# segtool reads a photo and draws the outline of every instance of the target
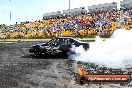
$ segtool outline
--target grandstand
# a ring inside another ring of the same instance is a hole
[[[117,10],[117,2],[114,2],[110,3],[106,3],[97,5],[89,6],[88,5],[88,9],[90,13],[100,11],[106,11],[114,9]]]
[[[43,19],[46,19],[51,17],[52,18],[57,17],[57,16],[61,17],[62,13],[61,15],[61,11],[56,11],[58,12],[47,13],[43,14]]]
[[[120,2],[120,6],[128,9],[132,9],[132,1],[130,0],[125,0]]]
[[[87,10],[85,10],[85,7],[81,7],[79,8],[70,9],[66,10],[63,10],[63,14],[66,15],[71,15],[78,16],[78,15],[87,13]]]
[[[127,29],[131,29],[132,27],[132,23],[131,25],[132,19],[132,14],[131,16],[132,10],[132,1],[130,0],[125,0],[120,2],[121,8],[120,10],[117,10],[117,2],[106,3],[97,5],[89,6],[88,5],[88,10],[85,10],[85,7],[75,8],[73,9],[63,10],[63,12],[60,11],[48,13],[43,14],[43,19],[38,21],[33,22],[25,21],[27,22],[22,22],[19,24],[17,23],[10,28],[14,28],[9,31],[5,33],[0,33],[0,37],[5,36],[8,38],[32,38],[49,37],[68,36],[83,36],[81,37],[88,36],[95,36],[99,35],[100,36],[104,36],[111,35],[115,29],[121,25],[123,25],[120,27]],[[124,16],[125,14],[127,17],[128,18],[123,18],[123,21],[121,21],[122,18],[120,17]],[[124,10],[128,12],[127,13],[122,10],[122,7],[126,9]]]

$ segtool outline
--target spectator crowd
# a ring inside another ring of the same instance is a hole
[[[40,20],[33,22],[25,21],[27,22],[21,22],[20,24],[16,22],[17,23],[12,26],[14,26],[13,30],[9,30],[8,32],[4,33],[0,33],[0,37],[4,35],[8,38],[27,38],[44,37],[50,37],[67,36],[84,36],[101,35],[111,35],[114,31],[115,30],[119,28],[124,29],[130,30],[132,27],[132,9],[126,10],[127,11],[119,10],[113,10],[115,9],[107,11],[106,12],[102,11],[90,13],[77,15],[73,15],[63,16],[63,14],[60,18],[59,16],[54,17],[50,17],[44,18],[41,20]]]

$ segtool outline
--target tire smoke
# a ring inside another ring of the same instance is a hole
[[[130,65],[132,65],[132,30],[118,29],[119,30],[115,30],[112,36],[108,39],[104,41],[99,37],[96,37],[96,38],[95,42],[90,42],[90,47],[88,51],[85,51],[82,46],[78,47],[73,47],[72,50],[77,53],[69,57],[77,61],[79,61],[93,63],[101,65],[106,65],[104,66],[116,68],[123,67]]]

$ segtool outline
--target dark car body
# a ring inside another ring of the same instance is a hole
[[[81,44],[86,51],[89,47],[89,44],[87,42],[83,42],[75,38],[69,37],[55,37],[57,38],[53,38],[49,41],[45,43],[41,44],[33,45],[29,50],[30,53],[34,53],[35,55],[50,54],[57,54],[59,53],[64,54],[68,54],[66,53],[70,52],[70,48],[71,48],[73,44],[75,47],[79,47]]]

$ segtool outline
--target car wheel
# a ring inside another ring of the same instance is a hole
[[[34,51],[34,55],[37,56],[41,56],[42,54],[42,53],[39,49],[35,49]]]

